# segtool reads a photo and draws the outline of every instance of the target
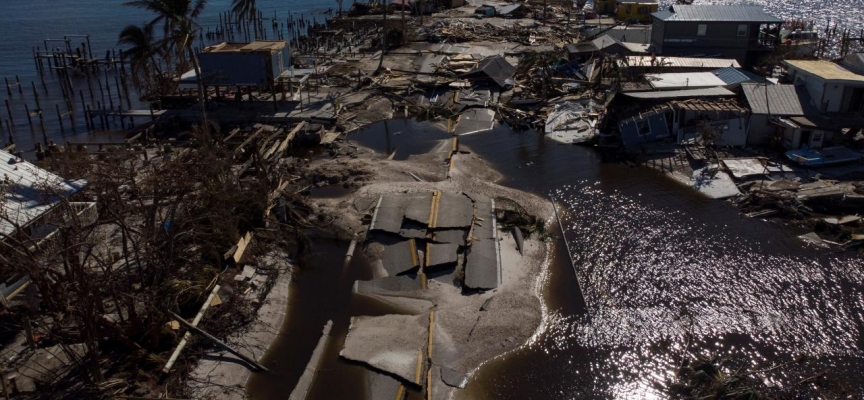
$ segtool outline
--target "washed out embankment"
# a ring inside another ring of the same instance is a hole
[[[503,178],[474,154],[446,139],[427,154],[412,156],[403,161],[394,161],[363,147],[337,142],[331,148],[332,158],[321,157],[309,161],[307,168],[329,182],[343,185],[349,193],[345,196],[312,199],[310,206],[315,217],[330,230],[358,240],[358,252],[362,251],[371,263],[374,279],[357,281],[354,292],[390,303],[415,315],[370,317],[354,314],[341,351],[342,358],[364,364],[377,382],[367,382],[367,397],[394,396],[390,391],[422,391],[434,398],[444,398],[467,382],[467,375],[488,360],[520,346],[535,334],[542,321],[542,309],[537,284],[547,259],[547,245],[544,241],[545,225],[553,216],[550,202],[540,197],[493,183]],[[402,342],[398,349],[389,349],[382,337],[400,337],[409,332],[422,339]],[[521,254],[512,233],[512,224],[527,230]],[[310,392],[321,393],[320,386]]]

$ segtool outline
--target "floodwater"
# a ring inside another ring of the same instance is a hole
[[[404,118],[377,122],[350,134],[348,138],[361,144],[366,147],[389,156],[393,155],[393,160],[404,160],[413,155],[425,154],[437,146],[441,145],[441,141],[452,138],[440,124]]]
[[[517,133],[500,126],[496,131],[461,137],[460,143],[468,146],[508,177],[504,184],[544,196],[553,195],[558,201],[576,272],[571,266],[562,242],[558,241],[544,297],[550,312],[546,331],[527,346],[486,364],[472,379],[462,399],[642,399],[665,398],[667,382],[685,354],[720,354],[735,364],[757,369],[792,360],[795,355],[807,355],[812,361],[808,366],[766,374],[765,381],[782,387],[825,370],[834,381],[848,384],[859,399],[864,393],[859,373],[864,366],[861,335],[864,312],[864,262],[856,256],[802,248],[794,229],[759,220],[743,218],[729,203],[707,199],[654,171],[604,162],[594,149],[553,143],[531,132]]]
[[[262,362],[271,372],[253,374],[247,386],[252,399],[286,400],[300,378],[321,336],[323,327],[329,319],[333,321],[332,336],[321,359],[321,368],[316,376],[315,386],[307,399],[356,398],[356,393],[364,393],[367,371],[363,366],[340,359],[338,354],[347,332],[351,316],[368,315],[403,314],[401,310],[367,297],[352,294],[354,281],[372,279],[371,267],[359,248],[348,266],[342,266],[349,243],[340,240],[322,237],[312,237],[311,254],[300,259],[300,268],[290,286],[288,311],[277,339],[268,351]]]
[[[553,255],[543,297],[549,312],[545,329],[529,344],[483,365],[457,399],[665,399],[669,380],[685,355],[718,354],[734,365],[761,370],[803,355],[811,359],[807,364],[764,374],[765,382],[783,388],[824,370],[833,383],[847,386],[857,398],[864,395],[864,387],[857,375],[864,366],[861,331],[864,326],[864,262],[855,255],[801,247],[798,229],[743,216],[729,203],[708,199],[653,170],[606,162],[595,149],[554,143],[533,132],[514,132],[501,125],[492,131],[459,137],[461,141],[506,177],[502,184],[556,199],[570,248],[558,237],[553,243]],[[315,382],[316,398],[343,398],[337,390],[341,372],[333,372],[324,383]],[[326,369],[354,371],[357,366],[334,358]],[[378,135],[361,142],[379,149],[386,137]],[[803,385],[800,397],[809,398],[819,394]],[[576,264],[571,266],[568,249]]]

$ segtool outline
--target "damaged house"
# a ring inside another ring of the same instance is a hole
[[[674,141],[679,144],[689,143],[699,139],[723,146],[744,146],[746,142],[746,129],[749,112],[736,101],[733,93],[721,87],[712,88],[628,93],[621,97],[630,98],[620,102],[618,107],[624,117],[618,120],[617,125],[622,144],[626,146],[635,146],[656,141]]]
[[[71,202],[73,198],[87,186],[87,181],[69,181],[24,160],[8,152],[0,151],[0,221],[0,254],[12,255],[12,251],[9,246],[19,246],[26,243],[38,255],[48,257],[58,249],[59,232],[66,223],[86,224],[96,220],[96,202]],[[2,296],[0,303],[8,307],[11,299],[29,285],[29,276],[8,276],[4,274],[0,289]]]
[[[747,145],[776,145],[788,149],[797,149],[803,146],[818,149],[833,139],[833,132],[815,108],[810,105],[809,96],[804,88],[800,86],[784,84],[780,85],[745,83],[741,85],[744,98],[752,113],[747,130]]]
[[[813,105],[820,111],[824,113],[857,113],[864,112],[864,73],[856,71],[855,59],[861,56],[858,54],[849,55],[844,65],[826,60],[790,60],[782,62],[788,69],[789,80],[796,85],[803,85],[809,94]]]

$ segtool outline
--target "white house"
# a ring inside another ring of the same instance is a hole
[[[783,62],[788,70],[788,74],[794,84],[804,86],[810,95],[813,106],[823,113],[849,113],[864,112],[864,74],[849,68],[850,64],[843,65],[833,62],[821,60],[789,60]]]

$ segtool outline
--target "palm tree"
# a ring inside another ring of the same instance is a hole
[[[376,75],[380,74],[383,70],[383,61],[384,55],[387,50],[387,18],[388,8],[386,0],[381,0],[381,3],[383,11],[382,18],[383,18],[382,27],[382,31],[381,40],[382,44],[381,53],[379,60],[379,64],[374,73]]]
[[[187,66],[187,57],[191,62],[197,78],[199,102],[201,106],[203,127],[205,133],[209,132],[209,127],[206,112],[205,94],[202,74],[193,47],[193,41],[200,31],[200,27],[196,21],[206,5],[207,0],[133,0],[123,4],[148,10],[156,14],[155,18],[147,25],[154,26],[161,23],[163,26],[164,36],[162,40],[162,47],[166,53],[175,52],[179,57],[177,69],[183,71]]]
[[[232,5],[231,12],[236,16],[238,24],[242,20],[246,20],[253,21],[254,32],[256,40],[258,37],[258,25],[254,22],[258,13],[256,4],[256,0],[232,0]]]
[[[134,25],[128,25],[120,32],[118,44],[130,46],[124,54],[129,57],[131,69],[134,77],[137,83],[141,83],[139,79],[143,76],[145,79],[144,83],[148,85],[152,82],[152,77],[151,68],[155,69],[156,75],[161,78],[162,72],[156,57],[161,55],[161,49],[160,44],[155,38],[152,25],[147,24],[142,26]]]
[[[187,59],[185,53],[185,47],[179,46],[176,40],[170,40],[177,37],[176,32],[180,26],[189,23],[197,29],[198,27],[195,22],[205,7],[207,0],[134,0],[125,2],[124,5],[139,8],[153,12],[156,16],[148,25],[155,26],[161,23],[163,28],[163,47],[166,52],[175,52],[179,57],[180,62],[177,67],[182,69],[187,67]]]

